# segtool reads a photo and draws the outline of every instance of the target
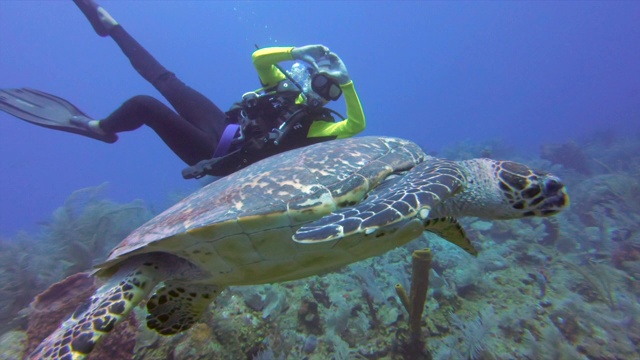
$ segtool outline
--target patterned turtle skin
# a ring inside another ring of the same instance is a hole
[[[474,216],[486,219],[509,219],[556,214],[570,203],[562,181],[550,174],[536,171],[518,163],[485,159],[451,161],[428,156],[416,144],[402,139],[382,137],[360,137],[322,143],[273,156],[210,184],[182,200],[133,232],[114,249],[105,263],[99,265],[96,275],[107,281],[30,355],[31,359],[81,359],[87,356],[99,340],[154,290],[147,303],[147,325],[161,334],[170,335],[190,328],[222,289],[231,285],[246,285],[279,282],[307,277],[387,252],[418,237],[426,230],[435,233],[473,255],[477,253],[456,218]]]

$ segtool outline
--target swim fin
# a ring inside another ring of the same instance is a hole
[[[118,138],[116,134],[110,133],[101,134],[96,131],[92,131],[87,122],[92,119],[72,104],[61,98],[38,90],[26,88],[21,88],[17,89],[0,89],[0,110],[26,121],[37,125],[57,130],[65,131],[93,138],[108,143],[114,143]]]

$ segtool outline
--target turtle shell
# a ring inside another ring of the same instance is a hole
[[[99,272],[107,270],[122,261],[137,254],[152,252],[169,253],[186,259],[211,275],[211,283],[240,285],[287,280],[307,276],[352,262],[352,254],[332,242],[315,244],[303,244],[293,241],[292,236],[301,225],[317,220],[337,209],[359,203],[369,191],[391,174],[408,170],[424,160],[426,156],[419,146],[407,140],[382,137],[359,137],[326,142],[272,156],[204,187],[174,205],[133,232],[112,250],[106,262],[98,266]]]

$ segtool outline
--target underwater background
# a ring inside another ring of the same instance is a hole
[[[410,281],[410,251],[430,246],[434,254],[424,329],[426,345],[435,359],[640,359],[640,232],[640,2],[371,2],[101,1],[102,5],[170,71],[226,109],[245,92],[260,86],[250,57],[256,46],[298,46],[322,43],[343,58],[360,96],[368,123],[363,135],[397,136],[415,141],[431,154],[457,160],[482,156],[520,161],[561,176],[572,198],[572,207],[555,218],[494,222],[467,220],[464,224],[481,254],[476,260],[434,236],[427,236],[384,256],[360,262],[338,272],[284,284],[233,288],[221,295],[203,322],[181,335],[161,338],[145,328],[141,311],[124,324],[112,347],[121,354],[95,354],[90,358],[145,359],[274,359],[417,358],[402,346],[408,318],[397,298],[393,285]],[[91,139],[40,128],[0,112],[0,359],[20,359],[36,329],[28,323],[39,316],[45,318],[82,295],[61,288],[53,299],[29,306],[35,295],[65,277],[89,269],[133,229],[201,185],[198,181],[184,181],[179,171],[185,166],[148,127],[124,135],[112,146]],[[0,88],[31,87],[61,96],[96,118],[103,117],[133,95],[148,94],[165,100],[135,72],[112,40],[98,37],[71,1],[0,1]],[[330,107],[344,112],[341,100]]]

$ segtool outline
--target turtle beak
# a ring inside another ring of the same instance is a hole
[[[539,208],[542,216],[550,216],[556,214],[569,206],[570,202],[569,197],[566,191],[566,188],[559,178],[553,176],[549,176],[544,181],[542,188],[543,195],[545,199]]]

